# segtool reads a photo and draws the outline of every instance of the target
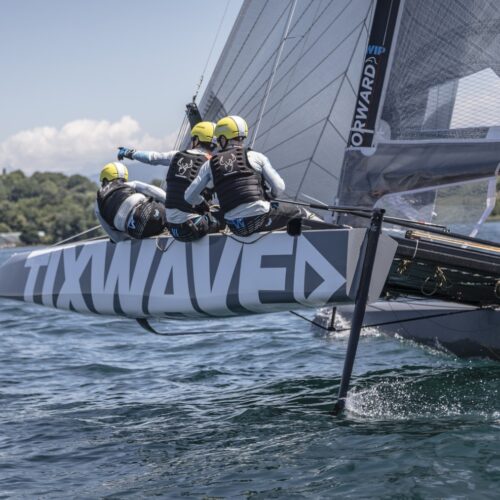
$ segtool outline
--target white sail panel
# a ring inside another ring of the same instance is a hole
[[[339,175],[354,107],[362,64],[361,54],[365,52],[374,4],[374,0],[311,0],[307,1],[279,0],[246,0],[244,4],[215,71],[199,106],[203,118],[215,121],[225,115],[234,114],[244,117],[249,124],[251,140],[253,130],[259,130],[253,147],[268,156],[274,166],[284,178],[287,186],[286,192],[291,198],[307,200],[306,194],[329,204],[333,201],[337,192]],[[285,29],[293,8],[289,32],[284,42]],[[276,70],[270,89],[268,83],[275,66]],[[260,124],[261,107],[267,97]],[[281,57],[276,59],[282,44]]]
[[[500,76],[490,68],[488,68],[462,78],[457,83],[457,90],[450,128],[468,128],[500,126]]]

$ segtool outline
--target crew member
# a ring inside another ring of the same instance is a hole
[[[298,207],[289,204],[270,202],[270,196],[277,197],[285,190],[285,182],[271,165],[269,159],[263,154],[244,147],[244,141],[248,134],[248,125],[240,116],[228,116],[216,122],[215,135],[220,148],[219,152],[202,166],[197,177],[186,190],[185,199],[189,204],[198,204],[203,199],[201,195],[206,188],[214,189],[218,197],[220,207],[228,226],[235,235],[248,236],[258,231],[279,229],[285,227],[291,218],[308,218],[310,213]]]
[[[180,151],[176,150],[162,153],[150,151],[139,151],[122,147],[118,148],[118,159],[127,158],[154,165],[163,165],[167,166],[166,177],[166,211],[167,227],[174,238],[181,241],[194,241],[209,233],[216,233],[225,227],[225,223],[221,214],[209,205],[212,195],[211,191],[204,189],[197,203],[193,206],[185,201],[184,196],[185,190],[196,177],[202,164],[211,158],[212,152],[216,145],[214,134],[215,124],[210,122],[200,122],[191,129],[191,149]]]
[[[97,218],[112,241],[116,242],[132,238],[141,239],[162,233],[166,229],[165,204],[165,191],[157,187],[138,181],[128,181],[128,170],[124,164],[117,162],[105,164],[100,174],[101,188],[97,191],[96,210]]]

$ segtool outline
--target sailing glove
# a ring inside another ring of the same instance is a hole
[[[129,149],[124,147],[120,147],[118,148],[117,159],[120,161],[124,159],[124,158],[133,159],[133,154],[134,154],[136,150],[134,149]]]

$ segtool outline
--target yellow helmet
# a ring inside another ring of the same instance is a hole
[[[110,181],[118,179],[122,179],[126,181],[128,180],[128,170],[126,166],[122,163],[118,162],[112,162],[105,165],[101,171],[100,176],[100,182],[106,181],[110,182]]]
[[[214,133],[216,124],[211,122],[203,121],[196,124],[191,130],[191,136],[194,140],[195,136],[200,142],[211,143],[214,141]]]
[[[248,126],[245,120],[238,116],[228,116],[219,120],[216,125],[215,130],[215,136],[219,139],[220,137],[224,137],[228,140],[238,138],[246,138],[248,135]]]

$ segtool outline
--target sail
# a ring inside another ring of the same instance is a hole
[[[377,121],[374,127],[373,142],[368,148],[351,143],[345,155],[339,196],[340,202],[362,206],[383,206],[391,214],[451,225],[456,231],[463,222],[463,199],[469,203],[469,214],[476,213],[461,230],[473,234],[492,208],[492,192],[500,161],[500,4],[494,0],[478,0],[469,2],[422,0],[418,2],[406,1],[401,4],[390,70],[378,106]],[[413,209],[420,206],[418,215]]]
[[[494,0],[476,0],[471,2],[426,0],[418,1],[332,0],[245,0],[199,106],[203,118],[214,121],[228,114],[242,115],[250,125],[250,141],[256,149],[266,154],[285,180],[287,197],[304,201],[316,200],[367,207],[384,206],[394,215],[411,216],[411,206],[427,200],[426,219],[436,221],[435,201],[447,195],[450,185],[474,183],[464,190],[487,193],[472,210],[478,214],[468,231],[491,210],[491,192],[500,158],[500,4]],[[395,203],[394,193],[417,193],[416,199],[403,195],[404,203]],[[367,67],[367,61],[374,62],[374,68]],[[457,196],[454,190],[448,204]],[[483,178],[481,189],[475,184]]]
[[[309,196],[328,203],[334,199],[338,189],[340,173],[356,99],[356,95],[375,4],[372,0],[272,0],[246,0],[243,5],[199,106],[203,119],[215,121],[228,114],[240,115],[248,121],[250,133],[249,139],[255,149],[267,155],[286,183],[286,193],[290,198],[310,201]]]

